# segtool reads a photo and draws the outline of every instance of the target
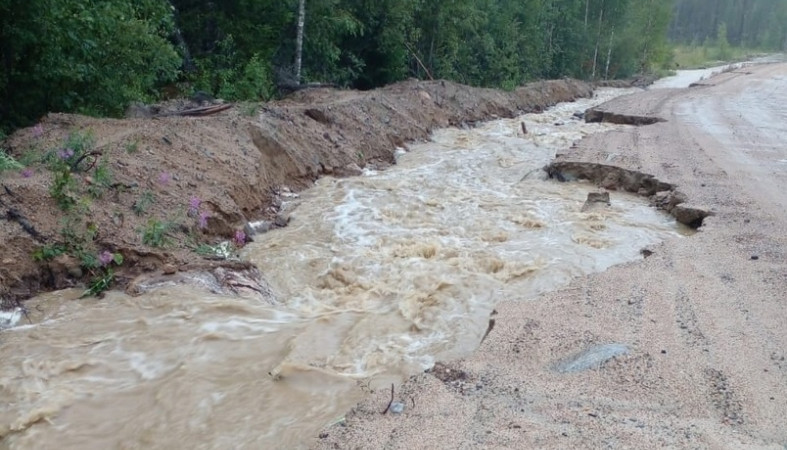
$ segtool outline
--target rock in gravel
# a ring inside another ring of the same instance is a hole
[[[711,214],[705,209],[681,203],[677,205],[671,210],[671,214],[675,217],[677,221],[693,228],[699,228],[702,224],[704,218]]]
[[[615,357],[628,354],[629,350],[627,346],[623,344],[614,344],[609,344],[599,345],[588,348],[576,354],[566,358],[554,365],[554,370],[563,373],[572,373],[581,372],[589,369],[598,368],[607,361]]]
[[[390,407],[389,411],[393,414],[401,414],[404,410],[404,404],[400,402],[393,402]]]

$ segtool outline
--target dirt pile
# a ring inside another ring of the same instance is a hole
[[[114,272],[121,288],[143,272],[172,272],[224,265],[224,261],[201,257],[198,250],[233,238],[242,246],[244,226],[250,221],[266,219],[275,222],[282,195],[308,187],[322,175],[344,176],[358,174],[364,167],[381,168],[393,163],[395,149],[409,141],[426,139],[434,128],[465,125],[482,120],[536,111],[557,103],[592,94],[590,85],[572,80],[537,82],[510,92],[468,87],[445,81],[421,82],[413,80],[366,92],[319,89],[301,91],[283,100],[259,106],[242,105],[209,117],[147,117],[118,120],[89,118],[75,115],[49,114],[38,126],[16,132],[5,144],[8,152],[27,166],[26,170],[0,174],[0,298],[23,299],[43,290],[63,288],[90,280],[98,274],[97,254],[123,255]],[[95,155],[83,161],[72,161],[75,142],[83,146],[81,153]],[[52,163],[73,162],[73,168],[56,173]]]

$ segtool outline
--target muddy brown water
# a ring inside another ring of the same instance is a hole
[[[640,249],[683,233],[673,219],[648,207],[643,199],[613,192],[612,207],[580,211],[591,186],[544,181],[539,170],[559,151],[585,135],[621,127],[608,124],[587,124],[571,118],[573,113],[630,91],[600,90],[594,98],[557,106],[542,114],[489,122],[471,130],[448,129],[435,132],[432,140],[400,151],[396,167],[348,179],[326,178],[285,205],[293,219],[289,227],[260,236],[242,254],[261,268],[276,295],[274,303],[207,294],[195,287],[171,286],[135,298],[113,291],[102,300],[75,300],[80,293],[72,290],[46,294],[29,303],[44,306],[41,322],[5,329],[0,336],[0,448],[298,448],[307,446],[323,427],[336,421],[363,396],[365,389],[387,386],[440,360],[464,355],[477,348],[495,303],[503,298],[537,302],[538,294],[561,287],[577,277],[640,258]]]

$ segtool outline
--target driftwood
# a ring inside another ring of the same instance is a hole
[[[423,69],[430,80],[434,80],[431,73],[430,72],[412,48],[406,43],[404,43],[405,46],[410,52],[416,60],[420,67]]]
[[[8,208],[5,216],[0,216],[0,219],[4,219],[10,221],[18,223],[22,228],[36,240],[43,243],[46,239],[40,234],[25,216],[21,214],[18,210],[8,205],[0,197],[0,206]],[[3,184],[3,188],[8,196],[15,200],[18,200],[18,196],[7,186]]]
[[[394,385],[392,382],[391,389],[391,398],[386,408],[381,414],[385,414],[389,411],[394,400]]]
[[[214,105],[179,111],[169,112],[164,113],[156,115],[156,117],[173,116],[195,116],[199,117],[206,116],[218,113],[229,109],[233,107],[233,103]]]
[[[5,217],[7,220],[12,221],[17,223],[29,234],[36,240],[43,243],[45,239],[23,215],[17,210],[13,208],[9,208]]]
[[[331,83],[311,83],[299,84],[287,82],[284,82],[277,85],[278,88],[282,94],[288,94],[302,90],[310,89],[325,88],[338,88],[339,86],[335,84]]]

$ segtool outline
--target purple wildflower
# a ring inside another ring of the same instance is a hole
[[[207,228],[208,223],[209,213],[204,211],[199,213],[199,226],[202,230],[203,229]]]
[[[25,168],[25,169],[21,171],[21,176],[24,178],[30,178],[33,174],[34,173],[32,169],[30,168]]]
[[[172,179],[172,175],[168,172],[161,172],[158,179],[159,183],[163,185],[168,185]]]
[[[98,255],[98,259],[102,266],[105,266],[111,263],[114,259],[114,255],[108,251],[104,251]]]
[[[246,241],[246,235],[244,231],[242,230],[236,230],[233,240],[234,244],[238,247],[242,247],[245,245]]]
[[[201,200],[197,197],[191,197],[191,198],[189,202],[189,207],[188,214],[193,217],[193,216],[198,214],[201,203]]]
[[[43,134],[43,126],[40,124],[38,124],[34,126],[32,130],[34,139],[35,138],[40,138]]]
[[[59,158],[63,160],[67,160],[73,157],[75,153],[73,149],[65,148],[66,149],[62,149],[57,152]]]

